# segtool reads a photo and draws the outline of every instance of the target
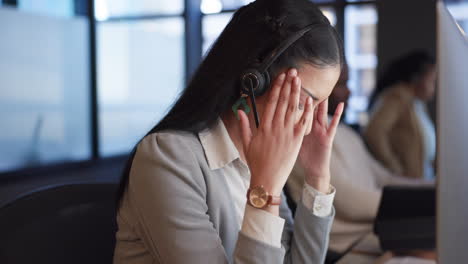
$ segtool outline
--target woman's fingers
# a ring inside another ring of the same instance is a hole
[[[264,126],[270,127],[274,116],[277,104],[283,84],[286,78],[286,73],[282,73],[277,77],[272,86],[270,94],[268,100],[267,105],[265,108],[261,121]]]
[[[285,119],[285,126],[293,128],[296,120],[296,116],[298,112],[299,103],[300,99],[301,88],[301,81],[299,77],[295,77],[294,79],[293,77],[291,92],[289,99],[289,103],[286,114]]]
[[[319,104],[318,109],[317,115],[318,121],[320,125],[326,128],[328,127],[328,118],[327,114],[328,110],[328,98]]]
[[[308,125],[307,129],[306,130],[305,134],[308,135],[311,133],[313,125],[313,121],[312,123],[313,119]],[[313,114],[312,116],[314,116]]]
[[[241,132],[241,136],[244,150],[246,152],[248,151],[252,137],[252,132],[248,118],[244,111],[240,110],[238,110],[238,114],[240,119]]]
[[[288,108],[291,89],[293,79],[297,76],[297,71],[296,69],[293,69],[289,70],[284,83],[283,84],[279,98],[277,103],[273,124],[279,124],[282,126],[284,126],[285,117],[287,108]]]
[[[306,101],[305,109],[298,124],[297,125],[296,129],[300,136],[304,136],[307,129],[312,121],[313,121],[314,111],[312,103],[312,98],[308,97]]]
[[[334,114],[333,119],[328,130],[329,136],[334,137],[336,133],[337,128],[341,118],[344,108],[344,104],[342,101],[337,107]]]
[[[319,122],[318,114],[319,112],[319,105],[318,105],[314,108],[313,112],[313,116],[312,129],[315,129],[317,126],[321,126]]]

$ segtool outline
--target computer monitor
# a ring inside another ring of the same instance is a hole
[[[438,24],[437,29],[438,37],[437,60],[439,67],[437,113],[438,140],[437,183],[437,249],[440,263],[468,263],[468,38],[461,28],[457,24],[442,2],[440,0],[437,7]]]

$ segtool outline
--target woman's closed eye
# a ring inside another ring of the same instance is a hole
[[[299,110],[303,110],[306,103],[307,98],[310,97],[314,100],[313,101],[317,100],[313,95],[304,88],[302,86],[301,91],[299,103],[299,107],[298,105]]]

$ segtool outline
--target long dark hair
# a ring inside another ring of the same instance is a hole
[[[398,58],[390,63],[378,80],[375,88],[370,98],[368,108],[369,110],[373,108],[378,97],[387,88],[401,82],[409,83],[419,79],[426,74],[435,63],[434,58],[427,52],[420,50],[414,50]]]
[[[316,5],[307,0],[258,0],[238,10],[212,47],[199,67],[188,85],[166,115],[147,135],[165,130],[174,130],[190,132],[195,134],[212,126],[222,114],[229,110],[240,95],[239,81],[241,73],[252,63],[260,61],[282,41],[293,33],[311,24],[324,25],[319,27],[315,27],[292,45],[271,65],[269,72],[273,79],[278,70],[288,67],[295,67],[297,63],[303,62],[322,67],[341,64],[343,60],[343,50],[341,40],[335,30]],[[129,174],[136,148],[135,146],[125,168],[118,192],[119,202],[128,183]]]

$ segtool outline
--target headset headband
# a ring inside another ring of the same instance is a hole
[[[288,48],[303,36],[312,29],[317,26],[320,26],[320,24],[312,24],[298,31],[281,43],[280,44],[276,49],[272,51],[269,55],[261,64],[258,68],[258,70],[262,73],[266,71],[287,48]]]

